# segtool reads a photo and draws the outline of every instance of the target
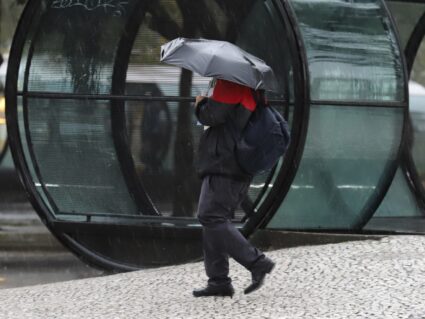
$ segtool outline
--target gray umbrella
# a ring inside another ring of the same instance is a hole
[[[272,69],[262,60],[246,52],[235,45],[225,41],[198,39],[177,38],[161,46],[161,61],[170,64],[185,68],[206,77],[214,77],[238,83],[255,89],[276,90],[276,80]]]

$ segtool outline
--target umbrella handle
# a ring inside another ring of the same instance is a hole
[[[209,91],[215,86],[216,80],[215,78],[212,78],[209,82],[207,93],[204,95],[208,96]]]

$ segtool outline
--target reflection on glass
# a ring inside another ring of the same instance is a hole
[[[314,229],[327,228],[350,229],[358,223],[361,218],[362,209],[373,194],[388,165],[393,164],[396,159],[400,138],[400,133],[403,122],[403,109],[393,109],[371,107],[367,108],[351,107],[338,107],[325,105],[315,106],[311,107],[310,125],[303,156],[295,179],[287,196],[268,226],[270,228],[299,229]]]
[[[392,184],[383,201],[374,215],[364,227],[365,230],[376,231],[395,231],[412,233],[413,232],[423,233],[424,229],[424,213],[420,207],[418,207],[417,201],[408,185],[404,174],[400,168],[398,170]]]
[[[31,24],[28,28],[28,30],[25,34],[26,36],[23,45],[22,53],[19,65],[19,70],[17,76],[18,76],[17,83],[17,87],[18,91],[23,91],[24,89],[25,75],[25,71],[27,67],[28,58],[29,50],[33,43],[33,39],[38,28],[39,22],[40,24],[40,19],[44,12],[43,10],[35,10],[31,17]],[[15,31],[18,32],[20,31]]]
[[[306,0],[291,0],[301,31],[306,49],[310,74],[311,96],[312,100],[353,100],[400,101],[404,100],[403,91],[403,72],[401,64],[400,54],[390,21],[383,9],[381,1],[375,0],[351,1],[338,0],[328,1]]]
[[[18,96],[17,101],[17,118],[19,131],[19,135],[21,139],[22,150],[28,169],[31,179],[34,185],[42,185],[36,173],[35,164],[31,159],[31,154],[29,149],[31,140],[27,138],[26,133],[27,132],[26,125],[27,122],[24,117],[24,99],[20,96]],[[39,187],[38,188],[39,194],[43,202],[48,208],[53,215],[56,211],[50,204],[45,192]]]
[[[415,217],[424,216],[420,209],[417,205],[416,200],[410,189],[405,178],[404,174],[400,168],[399,168],[392,183],[392,184],[383,201],[377,210],[373,217]]]
[[[248,15],[244,20],[240,28],[240,32],[235,43],[242,48],[254,55],[264,60],[275,71],[279,92],[269,92],[269,97],[275,99],[284,99],[289,100],[289,96],[293,97],[292,84],[290,77],[289,69],[291,66],[291,60],[287,38],[286,39],[287,32],[277,12],[270,2],[257,1]]]
[[[29,75],[28,90],[33,91],[46,91],[89,94],[110,93],[114,59],[121,35],[129,14],[132,13],[133,7],[136,1],[121,2],[123,8],[119,12],[112,10],[112,5],[91,8],[69,2],[60,1],[60,5],[55,5],[56,1],[46,1],[42,11],[43,15],[39,27],[34,27],[37,31]]]
[[[126,112],[126,127],[133,160],[137,176],[156,207],[163,216],[172,216],[177,217],[173,205],[173,199],[175,195],[174,178],[176,166],[175,156],[178,115],[179,106],[178,102],[162,101],[128,101],[125,108]],[[168,83],[134,83],[127,83],[127,94],[137,94],[161,97],[163,91],[172,86]],[[203,126],[197,125],[197,121],[193,112],[191,112],[188,126],[193,137],[192,154],[197,150],[200,137],[203,132]],[[195,209],[188,216],[195,217],[200,181],[192,171],[184,178],[192,188],[192,205]]]
[[[128,191],[123,179],[112,138],[110,101],[35,99],[28,99],[28,106],[29,135],[28,152],[32,151],[40,173],[40,180],[35,181],[35,186],[42,192],[43,187],[59,210],[54,213],[84,213],[135,214],[139,213]]]

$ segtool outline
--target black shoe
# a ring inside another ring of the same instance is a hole
[[[275,266],[275,264],[273,261],[266,257],[261,261],[261,265],[257,266],[256,268],[252,270],[252,282],[244,291],[245,294],[248,294],[260,288],[264,283],[265,278],[267,274],[271,273],[271,272]]]
[[[197,289],[193,291],[193,296],[196,297],[218,296],[229,296],[232,298],[234,294],[234,290],[233,286],[231,284],[227,285],[216,286],[212,285],[207,285],[207,287],[201,289]]]

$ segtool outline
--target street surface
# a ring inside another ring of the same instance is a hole
[[[337,244],[298,247],[278,250],[268,254],[278,263],[276,269],[267,279],[266,286],[248,296],[241,293],[250,281],[250,274],[235,262],[231,261],[231,273],[236,291],[233,299],[221,297],[195,299],[191,294],[193,288],[202,286],[206,283],[202,262],[134,272],[37,286],[0,290],[0,318],[62,318],[100,318],[104,319],[153,318],[289,318],[329,318],[333,319],[362,318],[416,319],[425,318],[425,300],[423,296],[425,289],[425,236],[391,236],[376,240],[356,241]]]
[[[35,251],[31,252],[27,251],[9,251],[5,252],[0,252],[0,295],[1,289],[28,286],[91,277],[104,275],[102,271],[91,268],[83,263],[77,258],[67,251]]]
[[[26,286],[91,277],[104,275],[102,271],[91,268],[87,266],[67,250],[56,240],[42,223],[28,202],[21,202],[15,203],[0,204],[0,289]]]

